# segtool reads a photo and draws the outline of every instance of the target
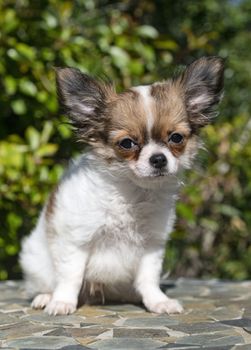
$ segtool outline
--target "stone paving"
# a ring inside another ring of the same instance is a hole
[[[177,298],[182,302],[185,309],[184,313],[179,315],[157,315],[149,313],[141,305],[122,304],[87,306],[81,307],[75,314],[68,316],[49,316],[41,311],[32,310],[23,290],[23,282],[0,282],[0,348],[5,349],[46,349],[79,350],[83,349],[118,350],[158,349],[191,350],[201,349],[214,350],[251,350],[251,282],[243,282],[237,283],[212,280],[208,281],[180,279],[174,282],[163,281],[162,286],[169,296]]]

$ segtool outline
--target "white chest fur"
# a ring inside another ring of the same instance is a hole
[[[174,207],[176,196],[177,184],[173,183],[154,189],[141,188],[127,179],[117,179],[111,178],[105,173],[89,165],[83,157],[66,176],[59,188],[57,210],[53,218],[53,224],[57,232],[61,232],[64,239],[73,244],[78,245],[88,250],[88,258],[86,272],[86,278],[91,281],[106,283],[112,283],[124,281],[128,281],[133,278],[138,265],[138,261],[147,248],[164,246],[169,232],[172,228],[174,219]]]

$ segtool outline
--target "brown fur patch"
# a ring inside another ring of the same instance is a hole
[[[51,220],[54,214],[55,209],[56,205],[56,198],[58,190],[58,186],[56,186],[52,192],[50,194],[48,200],[46,204],[45,210],[46,226],[46,235],[48,240],[53,240],[56,234],[56,232],[53,226],[52,220]]]
[[[154,100],[154,122],[152,130],[152,138],[157,142],[161,141],[165,142],[165,141],[169,134],[177,130],[177,126],[180,124],[184,125],[187,121],[186,110],[183,101],[181,97],[181,91],[174,85],[170,82],[161,83],[152,85],[151,90],[151,95]]]
[[[145,108],[139,95],[137,91],[133,90],[128,90],[116,96],[118,97],[110,103],[110,115],[109,138],[109,142],[115,150],[116,154],[123,159],[132,160],[132,159],[137,160],[141,149],[148,139],[146,124],[147,126]],[[119,147],[118,142],[126,137],[133,139],[139,146],[130,150],[125,150]]]
[[[45,216],[48,222],[49,221],[52,216],[54,212],[56,200],[56,195],[58,190],[58,186],[57,185],[51,193],[50,193],[46,206],[45,212]]]
[[[183,93],[179,86],[171,81],[166,81],[168,82],[154,84],[151,88],[151,95],[154,100],[154,122],[152,130],[152,137],[156,142],[160,142],[166,144],[173,154],[176,157],[180,156],[184,151],[188,140],[191,134],[191,129],[189,124],[183,99]],[[176,144],[169,141],[169,137],[174,132],[179,133],[184,137],[183,142]]]

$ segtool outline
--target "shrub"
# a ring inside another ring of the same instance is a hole
[[[114,80],[119,90],[133,85],[144,84],[169,77],[175,65],[185,65],[201,55],[220,55],[227,58],[226,79],[226,91],[219,118],[214,125],[206,128],[203,133],[207,150],[201,153],[195,171],[188,172],[177,209],[178,221],[167,250],[166,268],[171,270],[173,275],[206,276],[240,279],[251,277],[250,240],[251,159],[250,124],[251,56],[249,48],[250,32],[250,1],[237,1],[196,0],[192,2],[159,0],[155,1],[98,1],[90,0],[62,1],[0,0],[0,76],[1,117],[0,122],[0,216],[2,224],[0,231],[0,279],[21,277],[17,259],[21,238],[31,230],[48,193],[62,174],[67,159],[81,150],[73,143],[71,131],[64,116],[58,116],[54,79],[54,66],[74,66],[85,72]]]

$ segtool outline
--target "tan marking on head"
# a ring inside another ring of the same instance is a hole
[[[154,123],[151,134],[152,138],[157,142],[166,144],[175,157],[179,157],[185,150],[188,140],[191,135],[191,130],[183,100],[182,90],[177,85],[172,83],[172,81],[165,81],[167,82],[152,84],[151,95],[154,100],[154,117],[155,115]],[[169,138],[172,133],[180,133],[184,138],[182,143],[178,144],[169,142]]]
[[[137,137],[139,142],[144,142],[145,138],[146,128],[146,118],[145,113],[144,106],[141,99],[139,94],[133,90],[129,90],[117,95],[117,97],[111,104],[111,121],[110,130],[120,130],[127,131],[127,133],[133,137]]]
[[[154,100],[154,111],[155,119],[154,124],[152,130],[152,136],[155,141],[164,141],[169,133],[174,131],[180,123],[187,122],[187,118],[184,104],[182,99],[180,90],[175,87],[171,82],[168,81],[164,83],[159,83],[152,85],[151,94]]]
[[[179,85],[170,80],[163,83],[157,83],[151,86],[134,88],[123,93],[117,95],[115,99],[110,103],[109,110],[110,119],[108,144],[111,145],[116,155],[122,160],[132,161],[131,160],[137,161],[140,155],[141,150],[151,139],[157,143],[161,144],[169,149],[175,157],[179,157],[185,152],[187,144],[191,135],[191,130],[183,100],[183,92]],[[130,138],[137,143],[139,147],[126,150],[119,146],[119,141],[125,138]],[[170,135],[175,132],[180,133],[184,138],[180,144],[169,142]]]
[[[108,141],[115,150],[116,154],[123,159],[131,160],[134,159],[138,159],[140,149],[147,141],[146,114],[143,102],[138,92],[134,90],[128,90],[116,96],[118,97],[110,103],[109,110],[110,116],[109,135],[109,139]],[[119,141],[127,137],[133,139],[139,146],[139,148],[130,150],[124,150],[118,146]]]

